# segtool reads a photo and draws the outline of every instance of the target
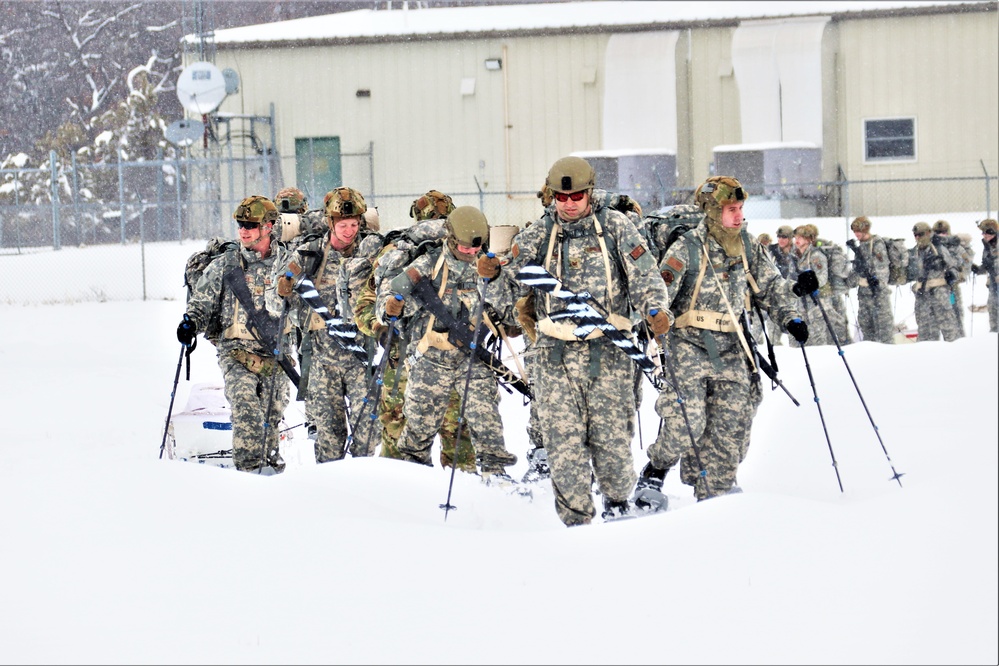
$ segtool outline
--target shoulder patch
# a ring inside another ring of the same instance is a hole
[[[665,263],[677,273],[683,272],[685,268],[684,264],[678,259],[674,256],[667,259]]]
[[[641,245],[637,245],[629,254],[629,255],[633,261],[637,261],[645,252],[645,248]]]

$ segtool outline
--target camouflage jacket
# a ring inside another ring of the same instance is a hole
[[[487,298],[497,309],[512,311],[513,300],[530,291],[521,287],[513,278],[525,264],[541,264],[561,280],[564,288],[576,293],[588,292],[603,312],[631,319],[636,313],[647,314],[653,309],[666,311],[668,302],[665,287],[657,272],[655,259],[636,227],[625,215],[613,209],[606,208],[598,212],[607,250],[611,278],[608,283],[603,251],[596,235],[597,216],[593,213],[579,220],[568,222],[557,220],[553,209],[517,234],[512,245],[509,263],[501,269],[502,280],[493,280],[486,287]],[[551,314],[565,309],[565,304],[556,297],[548,298],[540,292],[535,295],[536,317],[539,321]],[[557,343],[556,339],[539,331],[537,347],[549,347]],[[545,262],[552,234],[555,238],[550,262]]]
[[[868,278],[872,274],[887,288],[890,270],[889,257],[886,243],[880,236],[873,235],[866,241],[858,241],[851,246],[855,253],[860,255],[860,261],[855,258],[851,264],[851,270],[848,282],[850,287],[858,286],[860,278]],[[864,266],[865,270],[860,270],[858,266]]]
[[[941,279],[946,281],[946,273],[951,270],[956,277],[960,270],[960,260],[942,243],[938,244],[932,242],[925,247],[915,246],[909,249],[909,261],[907,271],[907,280],[914,283],[912,287],[913,292],[920,293],[927,289],[944,286],[949,290],[949,285],[938,283]]]
[[[829,262],[825,253],[815,249],[812,243],[802,252],[796,248],[790,253],[795,261],[796,273],[789,274],[788,278],[795,279],[803,271],[811,269],[815,274],[818,280],[820,297],[827,297],[832,295],[832,289],[829,283]]]
[[[741,257],[728,257],[719,243],[709,235],[706,222],[702,221],[697,227],[671,245],[659,266],[672,296],[670,307],[677,318],[691,309],[696,278],[687,274],[692,265],[691,250],[699,250],[698,271],[703,266],[704,274],[696,300],[693,304],[695,310],[726,314],[728,310],[723,295],[731,306],[736,319],[741,318],[749,296],[776,322],[783,325],[800,315],[796,307],[797,298],[791,290],[793,282],[782,277],[765,248],[749,236],[750,254],[747,258],[750,272],[760,291],[753,295]],[[678,324],[673,330],[678,341],[686,342],[702,348],[713,356],[712,347],[721,358],[729,354],[742,355],[741,344],[735,332],[722,332]],[[706,248],[711,263],[707,266],[702,248]]]
[[[273,350],[270,344],[263,344],[247,334],[247,313],[230,289],[223,281],[224,274],[235,267],[229,253],[222,255],[208,266],[194,287],[186,310],[199,332],[204,330],[216,307],[220,308],[222,335],[220,339],[214,341],[220,354],[238,348],[263,356],[273,356]],[[247,285],[256,308],[273,314],[273,300],[276,296],[273,274],[274,267],[281,264],[285,256],[283,248],[277,242],[272,242],[270,255],[264,258],[257,252],[241,247],[236,255],[243,269]],[[287,336],[283,343],[287,344]]]

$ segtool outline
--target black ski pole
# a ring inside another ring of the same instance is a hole
[[[385,369],[387,365],[398,317],[390,317],[390,320],[385,342],[383,346],[383,352],[378,365],[369,381],[367,391],[358,409],[354,421],[350,426],[350,430],[345,447],[344,456],[349,452],[354,441],[356,432],[361,423],[366,407],[373,404],[377,404],[376,392],[380,394],[380,390],[384,383],[383,378]],[[377,409],[373,407],[369,418],[371,422],[371,432],[368,436],[372,436],[375,429],[374,421],[378,418]],[[395,299],[403,301],[402,295],[396,294]],[[400,367],[396,370],[401,369],[402,359],[400,359]]]
[[[458,418],[458,426],[455,437],[456,447],[461,438],[465,423],[464,417],[472,372],[476,357],[476,350],[484,322],[483,312],[485,300],[484,291],[480,289],[479,296],[479,301],[476,314],[477,319],[476,327],[470,347],[469,362],[466,372],[466,376]],[[444,504],[438,506],[445,511],[445,523],[449,511],[458,508],[451,504],[451,500],[458,456],[456,450],[451,462],[451,470],[447,496]],[[489,278],[482,278],[482,284],[485,285],[489,283]],[[496,255],[490,251],[487,256],[491,258]]]
[[[691,445],[699,471],[699,475],[704,484],[708,499],[714,496],[710,488],[707,471],[702,461],[699,447],[693,434],[685,404],[676,375],[674,365],[670,359],[675,352],[672,345],[672,336],[663,335],[659,336],[660,344],[666,367],[669,373],[673,388],[676,393],[676,402],[679,404]],[[653,309],[650,314],[656,316],[657,310]],[[670,347],[669,351],[665,350],[667,343]]]
[[[893,473],[892,480],[896,480],[901,487],[902,485],[900,479],[904,473],[897,472],[888,453],[880,434],[879,429],[876,425],[858,386],[851,369],[845,357],[845,354],[836,336],[830,321],[824,308],[818,298],[816,293],[812,293],[811,297],[813,301],[819,308],[825,323],[830,333],[837,348],[839,355],[845,366],[859,398],[863,406],[881,446],[885,454]]]
[[[844,492],[837,464],[822,411],[813,376],[807,356],[804,343],[798,342],[802,352],[807,372],[813,393],[814,401],[817,407],[826,441],[828,446],[832,461],[832,465],[836,474],[838,484],[841,492]]]
[[[262,475],[264,467],[267,463],[267,450],[268,432],[272,427],[270,423],[275,390],[279,375],[278,371],[278,365],[283,358],[283,339],[289,306],[288,299],[284,299],[276,333],[275,347],[273,350],[275,363],[271,373],[271,382],[263,426],[260,465],[257,472]],[[286,270],[285,277],[290,279],[294,278],[294,273]]]
[[[185,354],[188,349],[188,345],[181,343],[181,348],[172,389],[170,396],[170,401],[166,418],[165,426],[158,458],[162,459],[169,428],[170,421],[181,370]],[[189,370],[190,358],[188,353],[188,380],[189,378]]]

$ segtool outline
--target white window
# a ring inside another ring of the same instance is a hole
[[[864,158],[866,162],[887,161],[911,161],[916,159],[916,149],[915,118],[892,118],[890,119],[872,119],[864,121]]]

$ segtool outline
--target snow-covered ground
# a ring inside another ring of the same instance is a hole
[[[6,344],[2,348],[5,464],[0,469],[3,592],[0,607],[0,653],[5,663],[908,663],[995,664],[999,659],[999,560],[997,508],[999,346],[984,314],[967,315],[971,336],[953,343],[877,344],[806,348],[819,400],[816,404],[800,348],[777,348],[781,378],[800,404],[767,389],[738,479],[745,493],[697,503],[672,471],[665,482],[672,510],[648,518],[567,529],[556,519],[550,487],[535,486],[533,500],[509,495],[466,474],[456,474],[452,501],[458,508],[443,519],[450,471],[374,457],[317,466],[301,427],[285,442],[286,474],[268,478],[158,457],[180,351],[174,331],[184,308],[180,277],[185,258],[197,245],[156,250],[172,256],[148,281],[166,300],[100,302],[83,297],[69,303],[20,305],[12,283],[0,290]],[[110,288],[97,273],[80,272],[66,285],[66,253],[37,252],[14,259],[40,291],[94,293]],[[189,382],[181,371],[173,413],[183,410],[193,385],[221,379],[211,346],[204,341],[193,356]],[[527,411],[518,394],[504,395],[501,407],[508,446],[522,458],[512,473],[523,474]],[[659,425],[648,383],[634,450],[638,469]],[[820,224],[824,237],[846,240],[843,219]],[[107,249],[110,260],[126,266],[136,247]],[[912,310],[908,289],[899,289],[898,319]],[[302,422],[302,403],[293,402],[285,416],[291,426]],[[911,221],[901,220],[892,235],[911,239]],[[781,220],[749,226],[773,234]],[[944,215],[959,232],[972,224]],[[973,302],[984,303],[984,287],[979,283]],[[901,486],[891,479],[893,467],[904,474]],[[831,456],[844,483],[840,493]]]

